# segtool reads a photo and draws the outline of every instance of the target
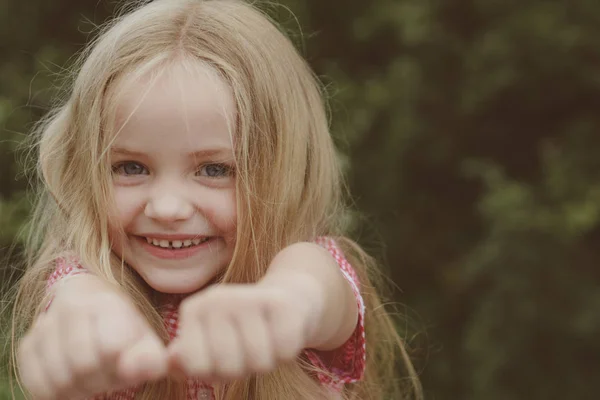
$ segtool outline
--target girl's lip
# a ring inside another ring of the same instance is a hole
[[[145,237],[136,237],[136,240],[140,243],[141,247],[154,257],[162,259],[183,259],[191,257],[201,251],[208,249],[213,242],[218,238],[215,237],[211,237],[206,241],[197,245],[194,245],[190,247],[177,249],[163,248],[148,243]],[[163,237],[162,236],[162,240],[169,240]],[[151,237],[159,239],[158,237],[150,236]],[[172,240],[182,240],[180,239],[169,239]]]

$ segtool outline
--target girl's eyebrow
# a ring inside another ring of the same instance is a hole
[[[205,149],[192,151],[187,154],[187,158],[200,158],[213,156],[232,157],[232,149],[225,147],[216,147]],[[133,156],[138,157],[147,156],[147,153],[142,152],[129,149],[121,147],[112,147],[110,151],[114,154],[119,154],[129,156]]]
[[[231,158],[233,155],[231,148],[221,147],[215,147],[217,148],[212,148],[193,151],[187,154],[187,158],[196,158],[215,157],[215,156],[224,158],[227,157]]]
[[[131,150],[125,148],[117,147],[112,147],[111,149],[111,153],[124,155],[131,156],[143,156],[144,154],[145,153]]]

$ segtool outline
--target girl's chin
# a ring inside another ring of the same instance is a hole
[[[214,278],[216,274],[206,272],[209,272],[197,267],[190,270],[183,270],[169,269],[165,270],[155,269],[151,271],[145,271],[137,270],[139,274],[150,287],[156,291],[161,293],[182,295],[197,292],[209,284]]]
[[[187,284],[183,285],[180,283],[175,283],[171,284],[164,282],[155,283],[146,281],[151,288],[160,293],[172,295],[183,295],[190,294],[196,292],[204,287],[206,285],[191,285]]]

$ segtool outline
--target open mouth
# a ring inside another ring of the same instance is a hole
[[[168,240],[152,238],[148,237],[144,237],[148,244],[159,248],[175,250],[180,249],[185,249],[195,247],[207,242],[212,238],[210,237],[201,237],[192,239],[180,240]]]

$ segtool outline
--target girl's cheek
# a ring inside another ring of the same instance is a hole
[[[224,193],[219,202],[220,203],[214,215],[217,224],[222,232],[227,236],[231,236],[235,237],[235,232],[237,224],[237,204],[234,190],[229,191],[231,192]]]
[[[125,230],[138,213],[143,210],[143,202],[140,193],[132,188],[122,187],[115,187],[114,192],[115,207],[113,220],[117,224],[121,225]]]
[[[210,188],[209,190],[204,189],[198,191],[193,194],[194,202],[194,206],[200,215],[207,220],[218,233],[222,236],[229,236],[233,230],[234,233],[237,223],[237,208],[235,192],[234,188],[225,189],[221,188],[217,189]]]

